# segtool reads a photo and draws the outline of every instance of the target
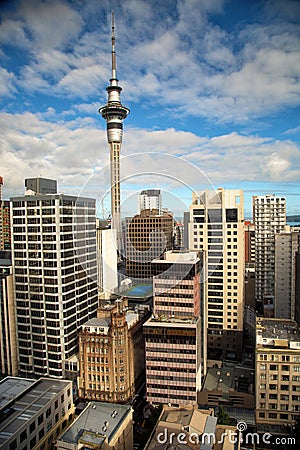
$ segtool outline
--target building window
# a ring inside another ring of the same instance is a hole
[[[27,431],[26,429],[22,431],[20,435],[20,442],[23,442],[27,437]]]

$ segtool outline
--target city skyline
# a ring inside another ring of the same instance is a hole
[[[288,214],[300,213],[300,136],[299,31],[300,3],[293,1],[204,1],[200,0],[149,2],[135,0],[79,3],[75,1],[32,1],[3,2],[1,6],[0,47],[2,62],[0,89],[1,101],[0,126],[3,142],[1,150],[1,174],[4,178],[4,198],[24,194],[24,178],[40,176],[57,179],[61,192],[72,195],[93,196],[107,207],[107,189],[109,185],[109,152],[104,121],[99,117],[98,108],[106,102],[106,88],[110,73],[111,11],[115,14],[118,78],[123,89],[122,100],[132,111],[126,120],[121,157],[121,170],[123,214],[132,214],[132,198],[145,188],[162,188],[163,206],[188,210],[192,198],[191,191],[208,188],[243,189],[245,193],[245,216],[251,215],[251,196],[272,193],[286,197]]]

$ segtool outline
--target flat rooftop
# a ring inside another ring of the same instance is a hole
[[[69,381],[42,378],[38,380],[34,380],[15,377],[8,377],[0,382],[0,447],[20,428],[23,427],[25,421],[29,420],[39,413],[41,409],[46,405],[71,382]]]
[[[123,297],[134,298],[147,298],[152,296],[153,294],[153,286],[151,282],[151,284],[141,283],[142,284],[137,284],[124,291],[120,292]]]
[[[256,323],[257,325],[257,333],[263,338],[272,339],[287,340],[290,342],[296,342],[300,341],[300,331],[299,327],[295,321],[282,319],[276,319],[258,318]]]
[[[75,420],[63,434],[59,439],[59,441],[70,443],[86,443],[101,447],[102,444],[107,437],[109,442],[117,431],[127,416],[132,411],[130,406],[103,402],[90,402],[80,415]]]
[[[146,326],[161,326],[159,325],[166,327],[195,327],[200,319],[199,318],[187,317],[189,318],[179,317],[158,316],[156,317],[152,317],[143,325]]]
[[[181,264],[194,264],[200,260],[199,255],[198,257],[198,252],[194,251],[184,250],[169,250],[171,251],[166,251],[163,256],[163,260],[162,258],[157,258],[152,261],[152,263],[168,264],[172,263]]]
[[[242,366],[237,366],[229,364],[225,364],[221,367],[213,368],[208,368],[204,383],[202,390],[206,390],[211,391],[220,390],[224,393],[229,393],[230,390],[234,390],[238,392],[243,392],[253,394],[254,384],[254,370],[246,368]]]

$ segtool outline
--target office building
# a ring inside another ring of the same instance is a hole
[[[298,324],[300,327],[300,251],[297,251],[295,255],[295,320]]]
[[[11,239],[10,216],[10,206],[9,201],[3,200],[2,197],[2,190],[4,183],[3,177],[0,176],[0,251],[10,250],[11,246]]]
[[[23,450],[27,449],[38,450],[42,449],[47,450],[53,449],[53,446],[58,436],[69,424],[73,418],[75,408],[74,408],[72,392],[72,382],[64,380],[57,380],[42,378],[36,380],[12,377],[8,377],[0,382],[0,450]]]
[[[133,449],[133,430],[132,411],[131,407],[127,405],[123,405],[93,401],[89,403],[84,410],[69,427],[59,438],[56,444],[56,450],[78,450],[82,449],[121,450]]]
[[[108,95],[108,100],[105,106],[100,108],[99,112],[106,121],[107,134],[107,138],[110,150],[111,201],[112,228],[116,229],[117,237],[117,248],[122,250],[121,223],[121,214],[120,207],[121,203],[120,180],[120,154],[123,136],[123,122],[131,111],[121,103],[120,96],[122,89],[118,84],[116,59],[115,42],[114,13],[112,13],[112,32],[111,41],[112,47],[111,51],[112,67],[112,71],[110,81],[110,85],[106,88]]]
[[[17,339],[16,338],[16,317],[14,293],[13,273],[13,269],[10,252],[0,251],[0,374],[5,375],[16,376],[18,371]]]
[[[241,408],[253,411],[255,407],[255,390],[253,369],[245,367],[241,365],[235,365],[227,362],[215,367],[211,367],[207,369],[207,373],[201,390],[198,397],[198,404],[203,408],[208,406],[214,408],[222,405],[226,408],[234,408],[236,411],[236,416]]]
[[[285,232],[275,234],[275,261],[274,272],[275,276],[274,291],[274,318],[290,319],[294,320],[295,318],[296,268],[296,253],[298,252],[300,243],[300,232],[287,231]]]
[[[34,178],[25,179],[25,188],[26,192],[30,190],[32,194],[42,194],[40,195],[49,194],[56,194],[57,192],[57,181],[55,180],[38,177]]]
[[[168,212],[164,212],[159,215],[156,210],[144,210],[140,213],[131,218],[126,218],[126,230],[125,234],[126,254],[126,275],[131,278],[144,279],[149,279],[153,275],[152,271],[153,267],[151,263],[153,259],[159,258],[164,252],[171,249],[173,245],[174,219],[172,214]]]
[[[153,316],[144,324],[144,330],[146,345],[146,377],[147,401],[156,404],[163,403],[177,405],[190,403],[197,404],[197,395],[201,387],[201,380],[203,368],[206,358],[202,353],[205,346],[202,341],[203,334],[201,326],[200,275],[201,262],[196,252],[179,252],[171,251],[165,253],[164,257],[153,261],[154,271],[158,274],[153,277],[153,293],[154,297]]]
[[[97,229],[97,249],[98,271],[99,295],[100,293],[101,298],[109,299],[111,294],[117,290],[118,286],[118,257],[116,237],[116,230],[111,228],[111,221],[96,219]]]
[[[82,326],[82,330],[79,335],[79,355],[80,361],[79,398],[119,403],[124,403],[132,400],[136,389],[144,380],[145,362],[144,339],[142,332],[143,323],[150,317],[150,308],[136,307],[135,311],[128,308],[126,299],[121,298],[112,303],[105,303],[97,310],[97,318],[91,319]]]
[[[227,190],[220,188],[215,191],[205,191],[198,194],[193,194],[193,201],[190,207],[190,213],[188,230],[189,240],[189,248],[194,251],[203,250],[205,271],[204,286],[207,311],[207,331],[208,359],[220,359],[225,358],[240,359],[242,354],[243,310],[244,312],[244,269],[245,265],[244,228],[244,210],[243,191],[237,190]]]
[[[253,218],[255,225],[255,291],[256,305],[261,314],[270,317],[274,316],[274,298],[275,294],[274,290],[275,270],[275,234],[285,231],[286,223],[286,202],[285,198],[272,195],[261,196],[253,197]]]
[[[296,322],[290,320],[266,318],[258,318],[256,328],[256,350],[255,354],[256,364],[256,421],[258,430],[271,431],[271,427],[275,425],[284,425],[289,433],[290,426],[296,423],[300,415],[300,335],[299,328]]]
[[[13,237],[12,249],[13,263],[15,270],[15,292],[20,374],[27,376],[32,375],[64,378],[65,363],[78,351],[78,332],[82,324],[96,315],[98,303],[96,245],[95,200],[68,196],[61,194],[46,194],[11,198],[12,233]]]
[[[249,221],[245,221],[244,225],[245,233],[245,264],[246,268],[254,268],[255,266],[255,225]]]
[[[147,189],[149,190],[144,190],[140,193],[138,198],[139,208],[139,214],[141,214],[141,211],[146,210],[157,210],[157,214],[161,214],[162,204],[162,198],[161,191],[157,189]]]
[[[244,292],[245,306],[249,306],[255,308],[255,225],[249,221],[244,221],[245,237],[245,279]]]

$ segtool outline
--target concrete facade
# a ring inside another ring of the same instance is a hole
[[[78,332],[81,325],[96,314],[98,303],[96,245],[95,200],[68,196],[61,194],[47,194],[11,198],[11,212],[13,241],[12,248],[12,256],[15,269],[15,292],[20,374],[26,375],[46,376],[64,378],[64,363],[78,351]]]
[[[4,252],[0,251],[0,373],[4,375],[16,376],[18,372],[17,337],[16,334],[16,314],[14,293],[13,272],[12,262],[10,258],[10,252]]]
[[[200,260],[195,252],[185,252],[171,251],[165,253],[164,257],[153,261],[154,271],[159,274],[153,277],[153,292],[154,298],[152,318],[147,321],[144,327],[146,346],[146,374],[147,400],[155,404],[162,403],[177,405],[189,403],[197,404],[197,394],[201,387],[201,380],[203,369],[206,359],[202,353],[205,348],[202,341],[203,332],[202,332],[200,296]]]
[[[142,326],[150,314],[149,309],[141,307],[135,311],[129,310],[125,299],[120,299],[111,304],[106,303],[98,309],[97,318],[93,318],[82,326],[82,330],[79,335],[79,345],[80,375],[78,381],[79,397],[91,400],[98,400],[117,403],[124,403],[132,400],[135,392],[135,387],[138,386],[145,369],[144,337],[142,333]]]
[[[300,413],[300,335],[299,328],[296,322],[290,320],[278,319],[258,318],[256,326],[256,350],[255,354],[256,364],[256,423],[266,425],[281,425],[285,427],[290,431],[289,426],[294,424],[299,419]]]
[[[205,290],[207,325],[207,339],[208,351],[210,359],[222,359],[231,356],[235,359],[241,359],[242,349],[243,315],[244,305],[244,276],[245,258],[244,209],[243,192],[239,190],[226,190],[222,188],[215,191],[205,191],[193,196],[193,201],[190,207],[189,232],[189,249],[204,251],[205,259],[204,265],[205,271],[203,279]]]
[[[275,260],[275,234],[285,231],[286,223],[286,202],[285,198],[272,195],[261,196],[253,197],[253,218],[255,225],[255,246],[256,250],[255,257],[255,294],[256,302],[261,314],[263,314],[267,317],[274,317]]]
[[[274,266],[275,273],[274,296],[274,317],[278,318],[295,319],[295,295],[296,273],[296,253],[298,252],[300,243],[300,232],[282,232],[284,233],[275,234],[275,268]]]
[[[49,379],[43,378],[36,380],[12,377],[8,377],[0,382],[0,413],[1,417],[0,430],[0,450],[24,450],[29,448],[32,450],[50,450],[59,435],[67,426],[73,418],[74,412],[74,408],[72,392],[72,384],[70,381]]]

